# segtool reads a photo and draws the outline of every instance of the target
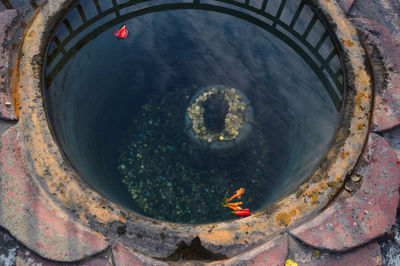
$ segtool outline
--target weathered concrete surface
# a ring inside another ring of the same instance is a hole
[[[42,63],[36,58],[45,56],[47,41],[56,21],[62,18],[73,2],[66,0],[46,1],[36,13],[35,18],[29,25],[23,38],[20,52],[24,55],[19,60],[16,77],[16,94],[20,96],[17,101],[20,123],[23,127],[24,142],[20,143],[33,159],[29,164],[32,168],[43,183],[50,194],[81,217],[82,222],[91,221],[91,225],[103,233],[106,232],[109,238],[116,239],[116,234],[110,224],[125,223],[128,231],[141,232],[142,238],[122,237],[118,240],[147,255],[164,258],[174,252],[177,243],[190,241],[196,237],[200,238],[205,249],[231,257],[245,252],[265,242],[268,238],[280,231],[285,231],[287,227],[294,226],[306,216],[313,215],[323,208],[340,189],[348,172],[353,169],[362,150],[368,131],[372,91],[371,78],[367,71],[364,51],[358,40],[356,29],[347,21],[340,6],[332,1],[312,0],[321,7],[321,12],[329,13],[331,22],[341,26],[336,31],[338,39],[343,43],[343,49],[352,60],[349,67],[354,75],[349,76],[348,83],[352,89],[353,98],[348,100],[345,110],[346,118],[337,135],[338,137],[320,167],[314,173],[312,177],[299,188],[298,193],[292,193],[269,208],[262,210],[247,218],[221,223],[195,226],[177,225],[161,222],[156,222],[128,212],[105,199],[101,195],[82,183],[65,161],[63,155],[51,133],[41,99]]]
[[[379,240],[380,244],[383,261],[383,265],[393,266],[400,261],[400,202],[397,211],[396,224],[394,236],[393,238]],[[385,131],[382,135],[396,152],[400,160],[400,127],[387,131]]]
[[[400,183],[400,163],[394,151],[386,141],[378,135],[372,133],[369,138],[367,148],[359,162],[356,171],[353,175],[353,179],[356,180],[351,186],[356,190],[352,195],[345,191],[341,193],[338,197],[323,213],[312,220],[297,228],[291,231],[292,234],[306,243],[314,247],[321,249],[328,249],[334,251],[342,251],[350,249],[366,243],[378,237],[392,233],[392,229],[395,224],[396,212],[399,199],[399,195],[398,191]],[[362,178],[360,187],[357,189],[357,179]]]
[[[382,265],[382,259],[378,242],[373,242],[365,246],[355,249],[348,253],[340,254],[332,254],[324,259],[318,260],[311,264],[304,264],[304,265],[327,266],[347,265],[356,266],[378,266]]]
[[[394,33],[399,34],[400,32],[400,16],[397,14],[400,14],[400,4],[398,0],[356,0],[352,6],[352,8],[350,11],[349,16],[355,18],[364,18],[372,20],[377,22],[385,26]]]
[[[14,21],[18,19],[19,15],[16,10],[7,10],[0,13],[0,119],[11,120],[16,120],[16,115],[14,109],[12,105],[13,101],[11,92],[8,86],[9,66],[9,61],[10,47],[12,39],[17,29],[18,24]]]
[[[341,4],[345,12],[349,12],[351,9],[353,5],[355,0],[339,0],[338,2]]]
[[[376,49],[382,62],[372,61],[371,65],[374,71],[375,81],[375,103],[373,113],[372,129],[375,131],[381,131],[390,129],[400,125],[400,37],[383,25],[375,21],[363,18],[351,19],[365,35],[365,42],[368,53],[373,56]],[[384,80],[379,82],[381,76]]]
[[[130,263],[135,261],[139,258],[141,258],[142,257],[128,248],[124,247],[122,247],[119,251],[113,249],[113,254],[117,256],[120,260],[118,260],[124,262],[124,258],[126,259],[125,263],[126,262]],[[365,251],[364,252],[366,253],[360,253],[360,249],[356,249],[349,252],[354,252],[354,254],[359,254],[356,256],[362,256],[367,257],[368,254],[373,254],[373,252],[369,253]],[[275,247],[271,247],[271,250],[275,250],[276,253],[272,253],[272,255],[274,255],[278,256],[284,249],[280,250],[274,246]],[[351,5],[349,4],[353,4],[353,1],[349,1],[343,0],[342,2],[346,4],[348,9],[350,9]],[[336,260],[335,263],[346,265],[344,262],[349,262],[349,260]],[[340,259],[344,259],[347,255],[343,254],[345,255],[333,255]],[[262,260],[265,253],[261,252],[262,255],[260,255]],[[252,262],[250,256],[249,259],[249,263],[251,263]],[[327,260],[329,256],[327,254],[326,258]],[[345,197],[345,200],[349,199]],[[344,199],[342,198],[338,198],[342,200]],[[369,245],[365,246],[369,248]],[[370,250],[374,250],[372,247]],[[356,264],[350,264],[353,265],[358,265]],[[369,265],[370,264],[363,264],[365,265]],[[372,264],[370,265],[375,265],[376,264]],[[347,253],[345,254],[349,254],[351,253]],[[267,252],[266,250],[263,251]],[[19,257],[20,258],[23,256]],[[258,259],[257,262],[259,261]],[[55,264],[50,264],[53,265]],[[328,264],[323,264],[326,265]]]
[[[19,250],[16,257],[16,265],[19,266],[31,266],[35,265],[48,266],[54,265],[61,264],[56,262],[45,259],[38,256],[28,250]]]
[[[356,0],[349,14],[351,17],[355,18],[357,26],[364,37],[364,43],[369,55],[374,73],[375,87],[377,95],[381,89],[387,87],[387,80],[392,80],[392,72],[398,74],[400,70],[398,65],[394,68],[389,69],[383,62],[382,49],[384,48],[379,46],[382,41],[390,43],[392,37],[395,41],[400,35],[400,1],[396,0]],[[399,217],[398,217],[396,233],[397,238],[390,239],[380,242],[384,265],[397,265],[400,258],[400,237],[398,237],[399,225]],[[396,151],[400,156],[400,127],[390,130],[385,130],[382,135]],[[398,63],[399,54],[397,46],[392,52],[390,46],[386,46],[386,54],[390,54],[389,61],[395,58]],[[381,105],[376,107],[384,111],[386,107],[388,110],[389,107]],[[389,128],[397,123],[394,119],[395,123],[389,124],[382,128]],[[390,122],[394,120],[392,115],[387,120]],[[367,21],[367,23],[360,23],[356,21]],[[385,122],[385,118],[379,122]],[[378,126],[374,129],[379,131]]]
[[[373,242],[364,246],[350,250],[350,251],[342,253],[336,253],[328,252],[324,250],[318,250],[306,245],[295,239],[292,236],[289,240],[289,253],[288,258],[295,262],[299,265],[318,266],[327,266],[346,265],[356,266],[354,265],[364,266],[381,265],[382,261],[382,257],[380,251],[379,246],[377,242]]]
[[[35,252],[46,258],[59,261],[75,261],[97,253],[107,248],[108,244],[102,236],[92,232],[87,228],[75,223],[63,215],[63,211],[53,204],[51,200],[43,195],[28,175],[22,156],[21,149],[19,143],[17,125],[4,132],[0,141],[0,197],[1,201],[0,208],[0,224],[12,233],[16,238]]]
[[[24,248],[19,250],[16,258],[16,266],[41,266],[66,265],[66,263],[58,262],[53,261],[45,259],[39,256]],[[112,257],[108,251],[103,254],[97,255],[83,260],[78,262],[68,263],[69,266],[114,266],[112,261]]]
[[[262,245],[262,247],[253,251],[249,254],[252,256],[248,258],[249,264],[260,265],[284,265],[284,262],[287,256],[288,250],[288,241],[286,235],[274,241],[271,241],[266,244]]]
[[[285,233],[285,235],[274,239],[258,247],[251,251],[230,259],[228,260],[212,263],[212,265],[217,265],[223,262],[226,266],[243,265],[284,265],[288,252],[288,237]]]
[[[16,124],[18,122],[14,121],[4,120],[0,120],[0,136],[12,126]]]
[[[387,131],[382,134],[383,136],[388,142],[391,146],[391,147],[395,149],[395,150],[400,156],[400,127],[397,127],[397,128]]]
[[[17,253],[19,248],[19,244],[17,240],[10,235],[5,231],[0,228],[0,265],[6,265],[4,266],[10,265],[10,266],[15,264],[16,258]]]
[[[160,261],[157,261],[142,255],[142,254],[138,253],[131,249],[119,243],[115,243],[117,244],[113,245],[112,250],[114,262],[116,266],[145,265],[167,265],[167,264]]]
[[[400,262],[400,205],[398,209],[396,228],[395,227],[395,231],[394,238],[386,239],[380,241],[381,253],[382,253],[383,261],[383,265],[387,265],[390,266],[395,265]]]

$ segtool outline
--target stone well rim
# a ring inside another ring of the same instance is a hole
[[[245,251],[264,242],[268,239],[298,225],[321,211],[342,188],[347,175],[351,173],[363,149],[367,136],[369,126],[372,91],[371,79],[367,69],[364,51],[359,42],[356,30],[346,18],[338,4],[331,1],[321,0],[310,1],[329,22],[342,47],[348,74],[348,88],[343,120],[333,144],[324,161],[308,180],[293,193],[280,201],[248,218],[211,224],[197,225],[176,224],[139,216],[105,199],[97,192],[83,182],[68,164],[51,133],[43,103],[42,94],[43,64],[49,42],[56,25],[79,0],[51,0],[43,3],[28,26],[23,37],[14,74],[14,99],[19,121],[17,126],[21,133],[19,140],[22,146],[24,159],[27,163],[32,178],[39,187],[49,195],[58,205],[63,206],[65,213],[99,233],[113,239],[118,239],[116,228],[122,225],[144,233],[148,237],[168,244],[158,250],[148,244],[142,244],[140,240],[127,237],[120,238],[119,241],[147,255],[161,258],[172,251],[180,240],[188,242],[198,236],[205,247],[213,251],[232,256]]]

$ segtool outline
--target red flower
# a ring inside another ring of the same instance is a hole
[[[120,39],[126,39],[128,36],[128,30],[127,30],[125,25],[120,29],[113,32],[114,36]]]
[[[233,213],[237,216],[242,217],[247,217],[251,215],[251,214],[249,209],[243,209],[241,210],[237,210]]]

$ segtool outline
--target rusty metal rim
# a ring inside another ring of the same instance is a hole
[[[342,47],[348,74],[347,82],[348,86],[344,117],[334,143],[325,160],[309,179],[295,192],[264,210],[258,212],[248,218],[220,223],[193,226],[176,224],[154,220],[137,215],[120,207],[113,203],[102,198],[98,193],[82,182],[65,161],[52,135],[47,121],[42,98],[42,89],[43,59],[46,53],[47,46],[56,24],[60,21],[77,0],[54,0],[46,2],[40,7],[26,30],[22,41],[15,73],[14,98],[19,120],[17,127],[20,132],[20,143],[33,180],[50,195],[59,205],[63,205],[66,213],[73,214],[82,223],[89,225],[94,230],[106,236],[113,242],[118,236],[114,228],[123,223],[131,231],[140,230],[149,238],[166,244],[159,249],[144,243],[139,239],[127,235],[118,240],[147,255],[155,257],[163,257],[175,248],[180,240],[188,242],[198,235],[206,248],[231,256],[246,251],[273,236],[293,228],[322,210],[340,190],[348,174],[351,173],[361,153],[368,133],[372,95],[371,79],[367,71],[364,51],[359,43],[356,30],[346,18],[338,3],[328,0],[311,0],[312,4],[325,16],[332,27]]]

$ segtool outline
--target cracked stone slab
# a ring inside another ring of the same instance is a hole
[[[354,174],[355,180],[362,179],[356,183],[355,190],[351,193],[344,191],[319,215],[310,221],[291,231],[292,235],[309,245],[319,249],[335,251],[344,251],[365,244],[378,237],[393,233],[392,229],[396,222],[396,212],[399,199],[399,195],[398,191],[400,183],[400,163],[395,152],[385,140],[377,134],[371,133],[369,138],[367,147],[359,161]]]
[[[288,254],[288,235],[283,235],[268,242],[246,253],[241,254],[237,256],[227,260],[213,262],[209,265],[221,265],[222,262],[225,266],[244,265],[285,265],[286,258]]]
[[[386,27],[373,20],[362,18],[358,18],[351,21],[366,35],[366,47],[368,54],[372,55],[374,49],[377,49],[382,58],[382,65],[385,73],[380,73],[379,66],[376,62],[372,61],[372,67],[374,72],[374,76],[378,78],[384,76],[384,81],[375,84],[376,95],[373,113],[372,128],[375,131],[382,131],[390,129],[400,125],[400,37]]]
[[[102,236],[79,224],[66,217],[61,209],[56,206],[35,184],[28,174],[24,163],[20,146],[18,141],[18,126],[13,126],[3,134],[0,143],[0,225],[6,229],[23,244],[36,253],[45,258],[58,261],[76,261],[98,253],[107,248],[109,244]]]
[[[117,243],[113,245],[112,250],[113,258],[115,266],[127,266],[134,265],[136,266],[155,265],[165,266],[169,264],[159,261],[153,259],[143,255],[125,246],[120,243]]]

